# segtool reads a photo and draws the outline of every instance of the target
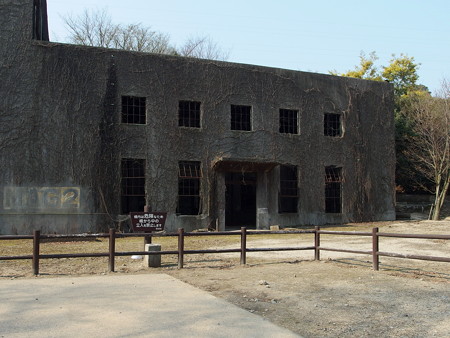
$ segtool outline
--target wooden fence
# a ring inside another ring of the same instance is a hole
[[[34,231],[33,235],[10,235],[0,236],[0,240],[11,240],[28,239],[33,240],[33,248],[32,255],[10,256],[0,256],[0,260],[19,260],[28,259],[32,260],[33,274],[39,275],[39,263],[40,259],[63,258],[92,257],[109,257],[109,271],[114,272],[115,268],[115,256],[142,255],[178,255],[178,268],[184,268],[184,255],[193,254],[199,254],[240,253],[240,263],[246,265],[247,253],[256,252],[314,250],[314,260],[320,260],[320,251],[330,251],[372,255],[373,270],[379,270],[379,257],[382,256],[433,261],[450,262],[450,257],[443,257],[402,254],[379,251],[379,237],[450,240],[450,235],[434,235],[389,233],[379,232],[379,228],[373,228],[371,232],[354,232],[321,230],[319,226],[312,230],[282,231],[248,231],[244,226],[240,232],[186,232],[181,228],[175,233],[117,233],[115,229],[110,229],[109,233],[73,235],[41,235],[39,230]],[[101,253],[77,253],[55,254],[40,254],[40,248],[41,240],[56,239],[73,239],[75,238],[109,238],[109,251]],[[314,242],[312,246],[298,247],[256,248],[247,248],[247,236],[264,235],[270,234],[314,234]],[[130,237],[144,237],[146,243],[151,242],[151,237],[174,237],[178,237],[178,249],[170,251],[132,251],[122,252],[116,251],[116,239]],[[216,249],[184,250],[184,238],[194,236],[240,236],[240,248],[230,249]],[[367,251],[322,247],[320,241],[322,235],[328,235],[363,236],[372,237],[372,250]]]

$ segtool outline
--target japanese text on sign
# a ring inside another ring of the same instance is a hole
[[[166,222],[167,213],[163,212],[133,212],[130,213],[132,225],[134,231],[141,231],[145,232],[160,231],[164,230],[165,220]]]

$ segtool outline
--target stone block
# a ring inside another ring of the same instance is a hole
[[[145,266],[152,267],[160,267],[161,265],[161,256],[160,254],[158,255],[145,255],[144,258],[144,262]],[[153,252],[156,251],[161,251],[161,245],[159,244],[145,244],[145,251]]]

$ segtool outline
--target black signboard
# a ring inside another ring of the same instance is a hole
[[[135,232],[147,232],[160,231],[164,230],[164,227],[167,216],[167,212],[131,212],[130,214],[133,230]]]

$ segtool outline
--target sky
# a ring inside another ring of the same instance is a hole
[[[419,65],[419,83],[428,87],[433,93],[438,90],[443,79],[450,80],[450,0],[311,0],[225,0],[163,0],[47,0],[50,37],[51,41],[67,41],[68,34],[62,18],[68,15],[77,16],[85,10],[107,10],[114,22],[124,24],[139,23],[153,30],[169,34],[172,44],[181,45],[192,36],[208,36],[229,54],[228,61],[233,62],[321,73],[328,73],[335,70],[340,73],[353,69],[358,65],[361,52],[367,54],[374,50],[379,58],[377,65],[381,67],[389,64],[393,54],[399,57],[402,53],[414,58]]]

